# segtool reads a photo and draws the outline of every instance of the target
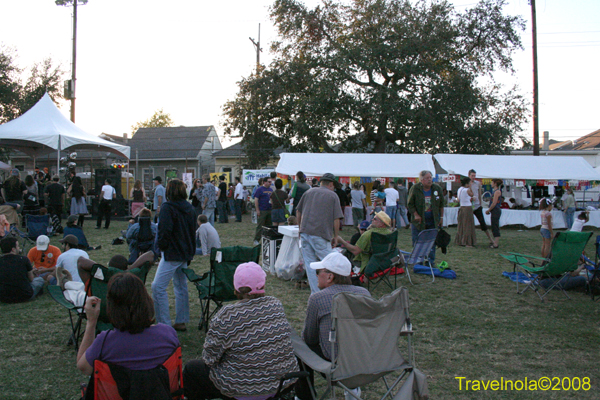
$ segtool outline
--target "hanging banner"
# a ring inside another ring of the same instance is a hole
[[[256,170],[244,169],[242,177],[242,184],[245,186],[254,186],[258,185],[258,180],[261,178],[269,177],[270,173],[274,171],[274,169],[266,169]]]
[[[456,175],[450,174],[452,175],[440,175],[441,179],[441,182],[457,182]]]
[[[515,186],[518,187],[524,187],[525,185],[525,181],[521,180],[515,180]]]
[[[558,186],[558,181],[554,180],[546,180],[545,182],[544,180],[544,185],[542,186]]]

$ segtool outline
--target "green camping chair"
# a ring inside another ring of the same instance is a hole
[[[403,257],[400,257],[397,247],[398,235],[398,230],[386,235],[373,232],[371,236],[371,256],[368,263],[362,272],[367,283],[368,290],[371,290],[371,286],[375,289],[382,282],[392,290],[396,289],[396,280],[397,272],[395,268]],[[390,278],[392,274],[394,277],[393,285]]]
[[[73,344],[77,352],[78,350],[79,339],[83,335],[82,328],[81,330],[83,320],[86,319],[84,308],[76,306],[65,298],[61,287],[57,285],[48,285],[47,289],[50,295],[57,303],[66,308],[69,314],[71,329],[71,333],[67,345]]]
[[[527,276],[528,282],[523,290],[519,292],[519,281],[517,278],[517,293],[521,294],[529,289],[534,290],[543,302],[545,296],[553,289],[557,287],[560,288],[567,298],[570,298],[564,289],[559,284],[569,273],[577,269],[579,261],[587,243],[594,232],[576,232],[568,231],[566,232],[557,232],[553,240],[550,253],[548,258],[537,257],[515,253],[511,253],[501,256],[512,263],[514,272],[518,272],[519,268]],[[552,285],[545,289],[540,284],[541,280],[548,277],[558,277]]]
[[[131,273],[137,276],[145,283],[147,275],[152,266],[152,263],[146,261],[142,266],[124,271],[124,270],[111,267],[105,267],[96,263],[92,268],[91,273],[91,277],[89,282],[88,295],[96,296],[101,299],[101,307],[97,325],[97,332],[113,329],[112,325],[109,321],[107,313],[107,291],[108,283],[111,277],[117,274],[127,272]]]
[[[237,266],[243,263],[252,261],[258,263],[260,255],[260,246],[253,247],[231,246],[233,247],[215,248],[211,248],[210,261],[210,271],[205,273],[201,276],[197,275],[191,268],[184,268],[183,271],[187,277],[196,287],[198,291],[201,308],[201,313],[198,328],[200,330],[204,327],[207,332],[208,324],[213,315],[221,308],[224,302],[238,300],[234,293],[233,278]],[[215,307],[211,313],[210,309],[210,303],[213,302]]]

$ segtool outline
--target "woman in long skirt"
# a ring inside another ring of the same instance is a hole
[[[472,247],[476,245],[476,238],[474,220],[474,216],[472,206],[472,199],[474,194],[470,188],[471,186],[471,179],[467,177],[461,177],[461,188],[458,189],[457,195],[460,206],[458,213],[458,227],[455,239],[455,244],[462,246]]]
[[[72,196],[71,200],[71,204],[70,215],[78,215],[78,220],[77,225],[83,228],[84,218],[88,211],[85,196],[86,195],[85,190],[80,177],[74,176],[72,183],[68,188],[67,193]]]

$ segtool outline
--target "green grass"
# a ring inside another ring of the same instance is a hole
[[[598,399],[599,370],[597,366],[600,338],[599,303],[594,303],[583,293],[572,293],[569,301],[560,292],[551,293],[543,304],[533,292],[517,295],[514,284],[500,274],[513,268],[497,254],[512,251],[535,255],[540,253],[541,238],[537,229],[521,231],[509,228],[503,230],[499,250],[487,249],[484,233],[477,231],[479,247],[471,249],[451,245],[446,256],[438,250],[438,262],[445,259],[458,275],[458,279],[451,281],[437,278],[433,285],[410,286],[404,278],[400,285],[408,285],[414,329],[414,345],[417,367],[426,374],[432,399],[558,399],[567,398]],[[67,312],[52,300],[47,293],[32,302],[14,305],[0,304],[0,399],[77,399],[79,383],[88,381],[75,367],[75,350],[66,346],[69,330]],[[543,377],[590,377],[590,391],[460,391],[457,376],[471,380],[535,379]],[[267,293],[279,298],[294,329],[301,332],[309,290],[295,290],[293,283],[268,276]],[[92,259],[105,265],[113,254],[127,254],[127,245],[111,246],[111,241],[126,226],[125,222],[114,221],[110,230],[93,231],[94,222],[87,220],[85,227],[90,245],[102,244],[102,250],[89,252]],[[192,320],[187,331],[179,334],[185,362],[201,356],[204,334],[196,329],[200,311],[195,286],[189,285]],[[252,245],[254,226],[245,215],[243,224],[217,225],[223,245]],[[190,266],[200,273],[208,269],[208,259],[197,257]],[[411,249],[409,231],[400,230],[399,246],[403,249]],[[366,399],[374,399],[379,387],[362,389]],[[171,310],[174,319],[174,300],[170,286]],[[154,275],[154,268],[147,279],[148,291]],[[374,294],[377,298],[386,292],[381,286]],[[344,228],[342,236],[349,238],[352,229]],[[594,254],[592,239],[587,248],[588,254]],[[416,281],[425,282],[426,277],[416,276]],[[456,229],[450,228],[449,233],[454,236]]]

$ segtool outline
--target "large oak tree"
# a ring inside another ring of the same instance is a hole
[[[459,13],[446,1],[421,1],[414,3],[402,0],[352,0],[343,4],[325,0],[320,6],[310,9],[297,0],[276,0],[271,9],[271,15],[280,37],[271,47],[275,59],[269,65],[238,83],[239,91],[235,98],[224,105],[225,133],[242,135],[244,145],[251,148],[263,148],[262,157],[267,160],[271,149],[280,145],[294,151],[502,153],[517,139],[526,115],[527,104],[515,88],[504,90],[493,78],[493,72],[500,70],[512,72],[512,53],[521,47],[519,33],[524,24],[520,17],[503,15],[504,0],[482,0],[472,8]],[[264,141],[267,133],[275,135],[275,140]]]

